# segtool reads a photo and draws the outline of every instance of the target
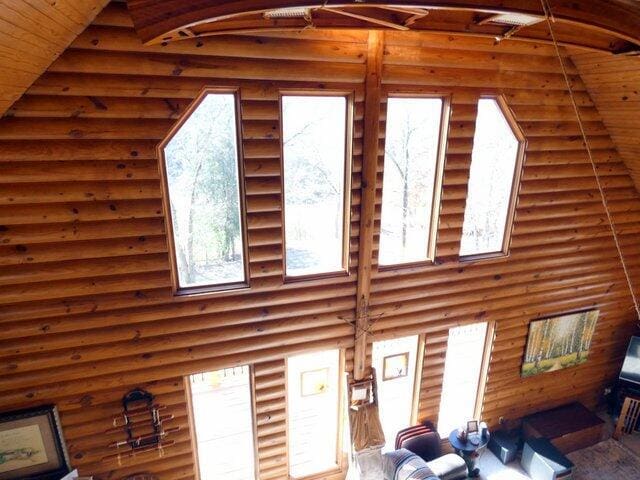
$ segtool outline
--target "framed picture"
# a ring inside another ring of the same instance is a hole
[[[409,357],[409,352],[403,352],[405,353],[395,354],[384,357],[383,362],[383,381],[386,381],[407,376],[408,375]]]
[[[584,363],[587,359],[600,310],[590,310],[574,313],[570,313],[530,322],[527,345],[521,371],[521,377],[527,377],[542,373],[555,371]]]
[[[305,397],[324,393],[329,390],[329,367],[315,370],[305,371],[301,373],[301,396]]]
[[[0,414],[0,480],[58,480],[70,472],[69,460],[61,433],[59,420],[56,407],[51,405]]]
[[[470,434],[477,433],[479,429],[478,428],[478,421],[474,420],[472,420],[467,422],[467,433]]]

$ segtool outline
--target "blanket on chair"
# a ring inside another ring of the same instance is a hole
[[[424,460],[408,450],[404,449],[401,449],[383,454],[383,470],[385,480],[438,480],[438,478],[428,466]]]

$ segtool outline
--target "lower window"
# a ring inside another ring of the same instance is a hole
[[[288,357],[287,365],[287,388],[289,443],[289,468],[291,477],[296,478],[305,477],[338,468],[338,445],[340,414],[340,351],[336,349]]]
[[[221,479],[242,480],[255,480],[255,462],[253,417],[251,389],[251,379],[249,366],[242,366],[214,371],[190,376],[190,383],[200,476],[200,480],[217,480]]]
[[[380,416],[386,442],[383,452],[393,450],[396,435],[398,431],[413,424],[413,414],[415,402],[415,396],[416,380],[420,382],[420,376],[415,374],[419,368],[418,355],[418,347],[419,337],[415,335],[406,337],[373,342],[372,360],[373,366],[376,370]]]
[[[449,329],[449,334],[446,353],[443,383],[438,422],[438,432],[445,438],[453,429],[464,426],[466,428],[467,421],[474,419],[476,414],[476,406],[483,364],[484,351],[486,342],[487,326],[486,321]]]

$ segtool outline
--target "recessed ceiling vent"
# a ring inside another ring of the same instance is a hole
[[[283,8],[271,10],[267,11],[263,13],[264,18],[272,19],[291,18],[309,18],[311,13],[309,8],[292,7],[290,8]]]
[[[524,27],[533,25],[543,21],[544,17],[537,16],[519,13],[507,13],[501,14],[494,15],[486,19],[483,23],[492,23],[505,25],[519,27]]]

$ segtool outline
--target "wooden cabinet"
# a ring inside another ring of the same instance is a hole
[[[543,437],[549,439],[554,446],[564,454],[596,444],[602,439],[604,421],[580,403],[577,402],[531,415],[523,419],[523,434],[526,439]]]

